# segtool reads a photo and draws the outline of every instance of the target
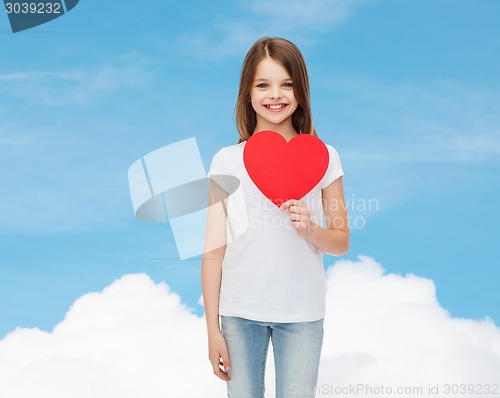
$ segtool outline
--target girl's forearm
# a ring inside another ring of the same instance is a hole
[[[347,253],[349,249],[349,230],[335,229],[328,229],[312,222],[311,221],[310,227],[304,237],[326,254],[337,256],[341,256]]]
[[[208,335],[215,333],[220,332],[218,307],[219,309],[219,301],[222,272],[222,257],[216,253],[212,252],[202,255],[202,267],[201,274],[203,299]]]

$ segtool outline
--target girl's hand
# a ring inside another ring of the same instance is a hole
[[[305,238],[311,231],[313,224],[310,218],[310,214],[305,204],[295,199],[290,199],[282,204],[279,209],[282,210],[288,210],[292,224],[296,230],[299,235]]]
[[[221,332],[219,332],[208,336],[209,352],[209,359],[212,365],[214,373],[216,376],[225,381],[230,381],[230,377],[228,373],[230,369],[230,364],[226,342]],[[223,366],[224,370],[220,367]]]

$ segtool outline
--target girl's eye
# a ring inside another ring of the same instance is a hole
[[[267,87],[267,83],[261,83],[256,86],[259,88],[265,88]]]
[[[293,84],[290,82],[286,83],[285,82],[284,87],[290,88],[293,87]]]

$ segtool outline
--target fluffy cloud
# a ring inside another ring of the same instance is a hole
[[[99,293],[89,293],[78,299],[51,333],[35,329],[16,329],[0,341],[0,398],[54,398],[165,397],[170,396],[195,397],[225,397],[225,384],[213,375],[208,361],[204,319],[193,315],[165,283],[155,284],[145,273],[124,276]],[[327,270],[328,290],[325,335],[317,396],[355,395],[352,388],[394,388],[422,388],[421,392],[405,393],[409,396],[438,396],[427,394],[428,385],[439,386],[439,395],[444,394],[445,383],[500,383],[500,331],[489,318],[481,321],[452,318],[436,301],[434,282],[417,276],[387,274],[377,262],[367,256],[360,256],[357,262],[341,260]],[[272,397],[274,389],[272,354],[269,349],[267,382],[267,396]]]
[[[24,397],[57,398],[163,397],[199,397],[202,390],[206,397],[223,397],[225,385],[213,376],[207,357],[204,320],[190,313],[175,293],[164,283],[156,284],[145,274],[133,274],[124,276],[99,293],[88,293],[77,300],[69,310],[64,320],[50,333],[36,329],[17,329],[6,336],[0,344],[0,398]]]
[[[436,298],[434,282],[411,274],[404,276],[385,273],[383,267],[370,257],[360,256],[358,262],[341,260],[327,270],[328,284],[328,313],[325,322],[325,339],[322,359],[323,361],[320,382],[335,385],[366,384],[370,386],[417,387],[425,388],[422,393],[414,392],[413,395],[427,396],[428,385],[439,386],[439,394],[444,394],[445,384],[500,384],[500,329],[488,318],[480,321],[454,318],[440,306]]]

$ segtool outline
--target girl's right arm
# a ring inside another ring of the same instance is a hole
[[[228,194],[216,183],[210,179],[209,192],[209,200],[207,213],[206,234],[205,245],[202,257],[202,267],[201,272],[203,299],[207,327],[209,351],[209,359],[213,368],[214,374],[226,382],[230,380],[228,373],[230,363],[226,343],[219,326],[219,299],[222,276],[222,261],[224,257],[226,248],[226,229]],[[224,370],[219,366],[224,365]]]

